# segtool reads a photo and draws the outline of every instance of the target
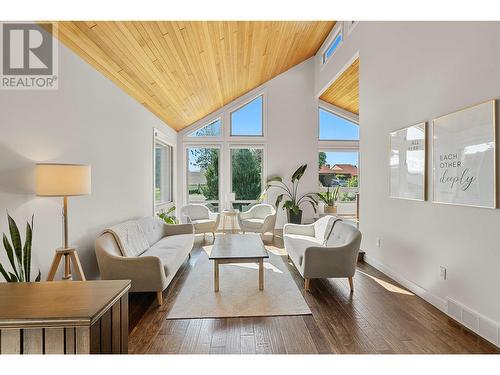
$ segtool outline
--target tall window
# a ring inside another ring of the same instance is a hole
[[[319,140],[359,140],[359,127],[358,125],[335,114],[322,108],[319,108]]]
[[[187,148],[187,189],[188,203],[204,203],[214,211],[218,211],[219,207],[219,163],[220,149],[215,147],[202,147],[194,146]]]
[[[338,189],[338,195],[336,200],[337,214],[347,219],[351,219],[357,221],[357,199],[359,188],[358,151],[349,152],[331,151],[319,151],[319,191],[324,192],[334,189]]]
[[[154,155],[155,165],[154,188],[154,199],[155,205],[159,205],[172,202],[173,201],[172,192],[172,147],[163,142],[158,139],[155,139],[155,146]]]
[[[359,126],[355,123],[330,111],[323,108],[319,108],[319,139],[320,147],[318,155],[319,169],[319,191],[324,192],[334,189],[338,191],[336,202],[337,215],[357,221],[357,198],[359,190]]]
[[[218,112],[221,116],[204,123],[202,127],[188,132],[184,137],[186,156],[185,176],[186,180],[185,197],[187,203],[195,203],[204,204],[214,211],[233,208],[243,211],[258,200],[264,188],[265,159],[265,97],[266,93],[262,91],[249,99],[242,105],[221,108]]]
[[[233,208],[243,210],[243,207],[256,201],[262,193],[263,185],[263,147],[239,147],[237,148],[231,148],[230,152],[231,172],[231,189],[235,196],[236,201],[233,204]]]
[[[221,119],[219,118],[212,122],[193,132],[188,135],[188,137],[220,137],[221,135]]]
[[[263,96],[261,95],[250,102],[230,113],[230,132],[231,136],[263,136]]]

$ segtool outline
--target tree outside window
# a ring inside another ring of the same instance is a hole
[[[262,192],[262,149],[239,148],[237,149],[231,149],[231,166],[232,190],[235,194],[237,200],[247,200],[254,201],[258,199]]]

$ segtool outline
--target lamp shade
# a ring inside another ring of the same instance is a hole
[[[91,194],[91,169],[90,165],[65,164],[52,164],[42,163],[36,165],[36,194],[39,196],[70,196],[87,195]]]

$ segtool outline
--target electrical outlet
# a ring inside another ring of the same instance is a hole
[[[381,238],[377,238],[376,240],[376,244],[377,248],[381,248]]]
[[[445,267],[441,266],[440,269],[440,276],[442,280],[446,280],[447,273],[447,269]]]

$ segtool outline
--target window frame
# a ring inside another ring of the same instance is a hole
[[[261,186],[261,190],[264,190],[266,181],[265,180],[267,174],[266,161],[267,153],[267,149],[266,144],[256,143],[229,143],[228,148],[227,157],[228,161],[227,163],[229,171],[228,173],[229,181],[229,188],[228,192],[233,193],[232,167],[231,150],[236,149],[258,149],[262,150],[262,163]],[[236,203],[249,204],[256,203],[258,199],[253,200],[236,200],[231,202],[231,204]]]
[[[163,134],[160,130],[154,128],[153,135],[153,145],[152,149],[153,165],[153,194],[152,198],[153,202],[153,212],[157,212],[166,206],[175,203],[175,169],[174,171],[176,152],[176,144],[170,141],[167,136]],[[169,151],[169,161],[168,172],[170,172],[169,187],[169,199],[158,202],[156,200],[156,147],[157,143],[167,147]]]
[[[320,56],[321,58],[320,63],[321,67],[326,66],[328,62],[332,60],[332,58],[335,54],[341,47],[345,41],[345,34],[343,28],[342,22],[337,22],[335,26],[327,40],[324,44],[323,48],[320,51]],[[342,39],[336,49],[332,53],[330,57],[325,57],[327,52],[334,43],[339,35],[340,35]]]
[[[341,188],[341,191],[357,189],[359,191],[362,181],[362,170],[361,166],[359,140],[320,140],[319,137],[320,134],[319,129],[319,120],[320,122],[319,110],[322,109],[348,121],[359,127],[359,116],[328,103],[320,100],[318,106],[317,118],[318,144],[318,156],[320,152],[354,152],[358,154],[358,188]],[[338,204],[347,203],[338,201]],[[319,182],[319,170],[317,181]]]
[[[357,140],[328,139],[320,139],[320,110],[323,110],[354,124],[354,125],[358,126],[358,131],[359,129],[359,117],[349,112],[330,104],[325,102],[318,105],[317,120],[317,138],[320,144],[323,143],[331,143],[331,142],[343,144],[356,144],[359,149],[359,136]],[[357,134],[359,135],[359,130]]]
[[[180,198],[183,204],[188,204],[188,188],[187,184],[188,174],[188,161],[186,155],[186,148],[191,147],[216,147],[220,148],[219,161],[219,210],[221,211],[227,208],[226,195],[232,188],[232,178],[230,175],[230,151],[231,146],[238,145],[245,147],[260,146],[264,148],[263,161],[263,171],[264,189],[267,176],[267,108],[268,110],[267,95],[268,90],[267,85],[246,94],[194,123],[188,127],[179,132],[179,143],[182,147],[179,155],[179,159],[183,163],[181,168],[182,172],[182,181],[178,188],[183,190]],[[262,136],[255,136],[231,135],[231,113],[237,110],[259,97],[262,97]],[[222,131],[220,137],[189,137],[189,134],[218,119],[220,118],[222,122]]]
[[[328,46],[328,47],[322,55],[322,63],[325,64],[335,53],[342,44],[343,42],[343,34],[342,32],[338,32],[335,36],[335,37],[332,41]],[[328,56],[328,54],[331,48],[333,48],[336,43],[337,43],[336,47],[332,51],[330,56]]]
[[[236,106],[230,109],[227,114],[227,119],[229,135],[229,138],[243,138],[241,139],[250,138],[264,138],[266,133],[265,132],[265,117],[266,119],[265,113],[267,109],[265,101],[266,98],[264,92],[262,92],[253,96],[249,99],[244,101]],[[233,134],[232,129],[232,115],[247,105],[259,98],[260,97],[262,98],[261,121],[262,124],[261,129],[261,134],[257,135],[237,135]]]
[[[343,148],[345,149],[334,147],[318,147],[318,159],[319,157],[319,153],[322,152],[328,153],[329,152],[337,153],[344,152],[348,152],[357,153],[357,161],[358,161],[357,165],[358,173],[357,178],[358,186],[354,188],[342,187],[340,189],[341,192],[345,192],[347,190],[357,190],[358,194],[361,184],[361,179],[360,156],[360,152],[359,148]],[[347,203],[341,201],[337,197],[337,204]],[[318,177],[317,181],[320,182],[319,175],[319,170],[318,172]]]
[[[221,212],[222,193],[221,186],[222,185],[221,176],[223,160],[223,149],[222,144],[218,143],[192,143],[184,143],[184,162],[183,160],[184,168],[184,176],[185,174],[183,185],[184,183],[184,196],[183,201],[187,204],[198,203],[202,204],[209,203],[218,203],[219,212]],[[219,149],[218,178],[218,200],[209,200],[202,202],[194,202],[189,200],[189,185],[188,181],[189,175],[189,159],[188,152],[190,148],[202,148]]]

